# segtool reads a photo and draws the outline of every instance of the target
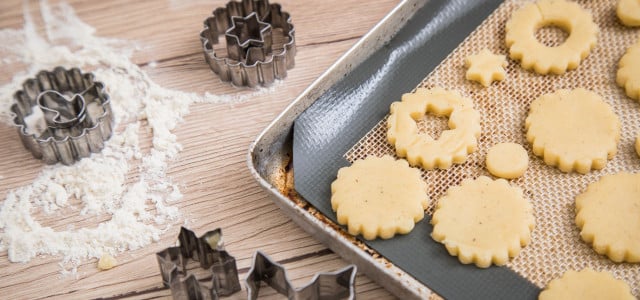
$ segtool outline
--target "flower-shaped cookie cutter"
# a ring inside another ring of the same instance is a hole
[[[103,83],[96,81],[92,73],[84,73],[76,68],[67,70],[62,67],[57,67],[52,71],[41,71],[33,78],[26,80],[23,84],[23,89],[18,91],[14,95],[14,103],[11,107],[14,124],[17,128],[23,144],[35,157],[49,164],[54,164],[58,162],[69,165],[82,158],[101,151],[104,147],[104,142],[110,138],[114,119],[110,104],[110,100]]]
[[[216,9],[204,22],[204,29],[200,32],[200,36],[206,61],[214,73],[218,74],[223,81],[231,81],[234,85],[254,87],[259,84],[265,86],[273,83],[277,79],[284,79],[287,75],[287,70],[293,68],[296,51],[295,42],[295,32],[289,13],[282,11],[280,4],[269,4],[268,0],[244,0],[241,2],[231,1],[224,7]],[[219,36],[224,32],[227,51],[226,57],[214,50],[213,45],[218,43]],[[274,38],[273,31],[277,30],[282,31],[283,39]]]

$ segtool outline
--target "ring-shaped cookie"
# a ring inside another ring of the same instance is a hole
[[[431,89],[419,88],[413,93],[403,94],[401,102],[393,102],[390,108],[391,112],[387,122],[388,129],[387,134],[388,142],[395,147],[398,157],[406,157],[412,166],[421,166],[428,170],[436,168],[447,169],[454,163],[462,163],[466,161],[468,154],[474,152],[477,146],[477,139],[481,132],[479,112],[475,110],[471,99],[463,97],[457,92],[437,88]],[[448,116],[448,130],[443,131],[437,140],[425,133],[420,133],[416,122],[428,113],[432,113],[437,116]]]
[[[598,28],[589,12],[581,8],[577,3],[560,0],[542,0],[535,3],[529,3],[513,13],[506,25],[506,45],[509,49],[510,57],[521,62],[521,66],[525,69],[533,69],[536,73],[543,74],[553,73],[558,74],[577,68],[581,61],[586,57],[597,42]],[[570,34],[561,45],[554,47],[547,46],[538,41],[535,36],[535,31],[546,26],[557,26]]]

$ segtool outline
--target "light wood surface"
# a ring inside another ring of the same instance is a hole
[[[223,228],[227,250],[236,257],[242,280],[249,268],[254,251],[260,249],[285,265],[289,275],[297,285],[305,284],[316,272],[336,270],[348,264],[298,227],[279,210],[253,180],[247,168],[246,159],[248,145],[270,121],[343,53],[397,4],[398,0],[375,0],[364,3],[354,0],[298,1],[281,0],[284,10],[291,13],[296,29],[297,48],[296,65],[275,91],[239,104],[196,104],[191,107],[191,112],[175,131],[184,148],[178,159],[172,163],[168,175],[183,188],[184,198],[178,205],[183,218],[161,237],[160,241],[138,250],[125,252],[118,256],[119,266],[109,271],[97,271],[96,261],[87,261],[79,267],[78,278],[60,276],[59,257],[39,257],[28,263],[9,263],[6,252],[0,253],[0,298],[23,299],[120,298],[149,299],[170,297],[170,291],[162,286],[154,253],[174,243],[180,226],[184,223],[198,234],[219,227]],[[247,93],[222,82],[209,69],[204,61],[198,36],[203,21],[213,9],[225,5],[224,1],[169,0],[165,1],[95,1],[69,0],[79,17],[97,29],[96,35],[138,41],[143,48],[133,58],[158,83],[166,87],[190,92],[220,94]],[[0,124],[0,189],[0,202],[6,197],[8,191],[31,182],[44,165],[24,149],[14,129],[6,124]],[[18,0],[2,0],[0,4],[0,28],[21,28],[23,24],[23,2]],[[360,299],[377,299],[392,298],[390,294],[360,273],[357,278],[357,292]],[[75,218],[62,218],[48,221],[43,224],[63,228]],[[2,69],[0,83],[6,83],[13,75],[12,69]],[[266,298],[282,298],[266,287],[260,294]],[[84,220],[74,226],[96,226],[91,220]],[[229,299],[247,298],[244,289]],[[31,11],[37,12],[39,3],[31,1]],[[149,62],[158,62],[156,67],[149,66]]]

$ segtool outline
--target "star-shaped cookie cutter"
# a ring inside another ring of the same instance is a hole
[[[14,102],[11,107],[14,124],[17,128],[23,144],[35,157],[49,164],[54,164],[58,162],[69,165],[82,158],[101,151],[104,147],[105,141],[111,137],[114,118],[110,104],[110,100],[103,83],[96,81],[92,73],[84,73],[76,68],[67,70],[62,67],[57,67],[52,71],[41,71],[33,78],[26,80],[23,84],[23,89],[18,91],[14,95]]]
[[[224,250],[221,229],[210,231],[198,238],[192,230],[182,227],[178,236],[179,246],[171,247],[157,253],[156,256],[164,285],[170,288],[174,299],[216,299],[220,296],[227,296],[241,290],[235,258]],[[211,270],[211,280],[208,286],[201,284],[194,274],[187,272],[187,266],[188,258],[198,261],[201,268]]]
[[[284,79],[287,75],[287,70],[293,68],[296,50],[295,43],[295,32],[289,13],[282,11],[280,4],[269,4],[268,0],[244,0],[241,2],[231,1],[224,7],[216,9],[204,22],[204,29],[200,32],[200,36],[206,61],[214,73],[218,74],[223,81],[231,81],[234,85],[254,87],[260,84],[266,86],[271,84],[277,79]],[[226,58],[213,49],[213,45],[218,43],[219,35],[224,32],[227,50]],[[273,38],[273,30],[281,30],[284,37],[282,41]]]
[[[350,265],[338,271],[318,273],[314,276],[310,283],[300,288],[295,288],[287,277],[285,268],[262,252],[257,250],[254,255],[252,265],[245,280],[248,295],[248,299],[253,300],[257,299],[259,294],[260,283],[264,282],[279,293],[286,296],[290,299],[355,299],[355,278],[358,268],[354,265]]]

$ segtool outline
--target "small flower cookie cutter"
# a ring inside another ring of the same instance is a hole
[[[245,280],[249,300],[254,300],[258,298],[260,286],[260,282],[264,282],[279,293],[286,296],[290,299],[355,299],[355,278],[358,268],[354,265],[350,265],[338,271],[318,273],[314,276],[310,283],[300,288],[295,288],[287,277],[285,268],[262,252],[257,250],[254,255],[252,265]]]
[[[223,81],[231,81],[234,85],[254,87],[259,84],[265,86],[269,85],[277,79],[284,79],[287,75],[287,70],[293,68],[296,51],[295,42],[295,31],[289,13],[282,11],[280,4],[269,4],[268,0],[242,0],[242,2],[229,1],[225,7],[217,8],[204,22],[204,29],[200,32],[200,36],[206,61],[214,73],[218,74]],[[224,32],[226,42],[227,54],[225,58],[213,49],[213,45],[218,43],[219,35]],[[273,38],[273,29],[282,30],[283,40]]]
[[[76,161],[93,153],[100,152],[104,147],[105,141],[109,139],[112,133],[114,118],[110,104],[110,100],[103,83],[96,81],[92,73],[84,73],[76,68],[68,69],[57,67],[52,71],[41,71],[33,78],[26,80],[23,84],[23,89],[18,91],[14,95],[14,103],[11,107],[14,124],[18,129],[23,145],[37,158],[49,164],[60,162],[66,165],[72,164]]]
[[[225,251],[222,239],[222,233],[220,228],[208,232],[198,238],[193,231],[182,227],[178,236],[179,246],[168,248],[156,254],[164,286],[171,288],[173,299],[216,299],[220,296],[228,296],[241,290],[235,258]],[[198,261],[201,268],[211,270],[211,281],[209,286],[201,284],[194,274],[187,271],[187,264],[189,258]]]

